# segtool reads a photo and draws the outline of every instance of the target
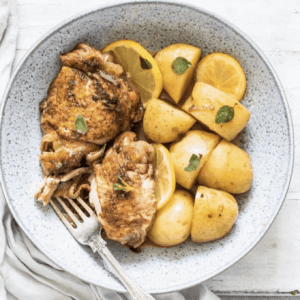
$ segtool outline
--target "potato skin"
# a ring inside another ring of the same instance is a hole
[[[191,232],[191,235],[193,242],[198,243],[212,241],[223,237],[230,231],[238,215],[238,205],[234,197],[226,192],[208,188],[200,185],[197,190],[194,207],[194,213]]]
[[[253,171],[250,158],[246,152],[235,145],[224,140],[223,139],[213,151],[200,172],[198,178],[199,184],[212,188],[218,189],[235,194],[243,193],[250,189],[253,176]]]
[[[195,70],[196,66],[201,56],[201,49],[191,45],[183,44],[172,44],[168,46],[157,52],[154,58],[162,74],[163,80],[163,88],[176,103],[178,103],[182,97],[188,87],[192,83]],[[182,74],[177,74],[173,71],[172,66],[173,63],[177,57],[183,57],[189,61],[192,65]]]
[[[212,133],[207,132],[199,130],[192,130],[187,132],[183,138],[179,141],[172,144],[170,148],[170,154],[172,158],[174,164],[176,180],[178,183],[187,189],[191,189],[191,188],[195,183],[197,179],[199,173],[207,158],[213,149],[216,147],[220,140],[220,137]],[[190,172],[186,172],[184,169],[189,165],[189,161],[193,153],[197,155],[201,154],[200,165],[195,171]]]
[[[178,137],[186,132],[195,124],[196,120],[190,115],[178,108],[162,100],[156,99],[152,99],[148,104],[144,117],[143,122],[143,129],[146,137],[157,143],[167,143],[175,141]]]
[[[156,218],[153,225],[148,233],[148,237],[150,241],[158,245],[168,247],[174,246],[184,242],[190,235],[193,215],[193,198],[191,194],[187,191],[183,190],[176,190],[172,197],[162,209],[157,212]]]
[[[236,136],[246,125],[250,117],[250,112],[233,97],[209,85],[202,82],[197,82],[193,90],[192,94],[183,105],[182,109],[194,116],[199,121],[228,141],[233,140]],[[227,123],[221,124],[216,123],[216,117],[219,109],[224,106],[234,107],[234,118]]]

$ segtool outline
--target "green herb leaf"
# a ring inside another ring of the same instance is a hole
[[[76,117],[75,124],[75,130],[76,130],[81,133],[84,134],[85,134],[87,130],[87,126],[84,119],[81,115],[79,115]]]
[[[76,194],[74,194],[73,199],[76,199],[77,195],[76,197]]]
[[[297,294],[299,294],[299,290],[295,290],[290,293],[293,295],[293,296]]]
[[[186,59],[183,57],[177,57],[174,61],[171,67],[172,67],[173,71],[177,74],[181,75],[182,74],[191,66],[191,62],[190,62]]]
[[[88,76],[92,75],[90,74],[92,73],[88,72]]]
[[[144,60],[147,65],[149,69],[152,69],[152,64],[146,59],[144,59]]]
[[[195,154],[192,154],[192,155],[189,161],[189,165],[184,169],[186,172],[191,172],[196,170],[200,164],[200,157]]]
[[[222,124],[230,122],[234,117],[234,107],[224,106],[220,108],[217,113],[215,122],[219,124],[224,123]]]
[[[152,65],[148,60],[141,57],[140,58],[141,68],[144,69],[152,69]]]
[[[103,153],[105,153],[106,145],[108,144],[104,144],[103,151]]]
[[[113,189],[122,191],[127,192],[132,191],[135,189],[129,185],[123,180],[118,176],[118,183],[114,184],[113,185]]]
[[[114,191],[115,190],[120,190],[125,191],[126,187],[125,187],[119,183],[115,184],[113,184]]]

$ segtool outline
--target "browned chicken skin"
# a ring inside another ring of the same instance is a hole
[[[102,54],[101,51],[96,49],[89,45],[85,43],[79,43],[71,52],[61,55],[60,58],[63,66],[67,66],[73,68],[75,68],[87,72],[91,72],[93,73],[102,70],[108,73],[113,75],[120,76],[124,72],[123,67],[119,65],[112,62],[112,57],[108,54]]]
[[[48,93],[48,97],[40,104],[41,114],[41,128],[45,134],[51,129],[56,131],[58,135],[68,140],[72,140],[97,143],[102,144],[114,138],[120,133],[130,129],[131,123],[140,121],[143,115],[143,110],[139,95],[136,91],[130,89],[130,86],[122,79],[116,77],[116,81],[120,84],[120,87],[106,80],[98,73],[87,75],[78,70],[67,67],[63,67],[60,73],[50,86]],[[87,132],[83,134],[75,130],[75,121],[78,114],[83,117],[87,126]]]
[[[157,207],[154,191],[155,191],[155,182],[152,161],[154,154],[154,150],[151,145],[143,141],[137,141],[136,134],[132,132],[125,132],[117,138],[112,148],[108,149],[102,164],[94,164],[98,195],[101,206],[101,211],[99,214],[104,229],[108,238],[133,247],[139,247],[144,241],[148,231],[154,219]],[[118,182],[118,176],[135,190],[127,192],[114,189],[113,185]]]

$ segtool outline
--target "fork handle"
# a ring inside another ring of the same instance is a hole
[[[99,234],[94,234],[89,240],[88,244],[92,249],[95,254],[96,250],[106,262],[111,266],[114,271],[116,275],[123,284],[131,296],[133,300],[156,300],[152,296],[145,291],[139,286],[127,275],[125,271],[109,250],[106,245],[106,243]]]

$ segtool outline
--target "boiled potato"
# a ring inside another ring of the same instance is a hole
[[[143,127],[146,137],[157,143],[168,143],[176,140],[178,137],[186,132],[195,124],[196,120],[191,116],[185,112],[178,108],[164,101],[157,99],[152,99],[148,104],[144,117],[143,122]]]
[[[198,178],[199,184],[209,187],[223,190],[230,193],[237,194],[245,192],[250,189],[251,184],[253,177],[253,172],[249,155],[246,152],[235,145],[224,140],[223,139],[213,151],[200,172]]]
[[[250,112],[233,97],[203,82],[197,82],[193,90],[192,95],[184,104],[182,107],[184,110],[192,115],[211,130],[215,132],[228,141],[233,140],[236,136],[246,125],[250,117]],[[217,123],[216,119],[219,109],[226,106],[234,109],[234,116],[232,120],[226,123]]]
[[[238,215],[238,206],[234,197],[226,192],[208,188],[200,185],[197,190],[194,207],[194,212],[191,233],[192,241],[198,243],[212,241],[220,238],[226,235],[231,229]]]
[[[207,132],[199,130],[191,130],[179,141],[172,144],[170,148],[170,154],[174,164],[176,180],[178,183],[187,189],[189,189],[195,184],[198,175],[207,158],[213,149],[216,147],[220,140],[220,137],[214,134]],[[189,160],[193,154],[201,156],[200,160],[200,164],[198,168],[194,171],[188,172],[184,170],[189,164]]]
[[[193,77],[198,60],[199,61],[201,54],[201,49],[190,45],[184,44],[173,44],[164,48],[158,52],[155,56],[155,60],[162,74],[163,80],[163,88],[176,103],[178,103],[186,90],[193,80]],[[185,58],[191,64],[185,72],[181,74],[176,74],[173,67],[175,60],[179,57]]]
[[[188,192],[184,190],[176,190],[172,197],[165,206],[163,206],[157,213],[155,221],[148,234],[148,238],[154,243],[158,245],[168,247],[177,245],[184,242],[190,235],[193,215],[193,199],[192,195]]]

